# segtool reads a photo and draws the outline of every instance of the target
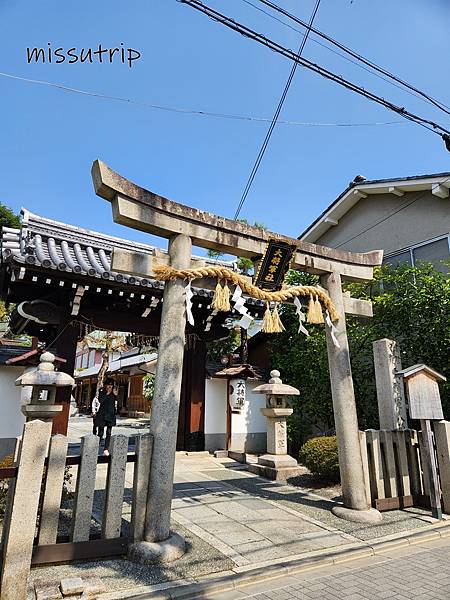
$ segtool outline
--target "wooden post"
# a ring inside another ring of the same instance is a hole
[[[421,423],[424,457],[429,467],[429,479],[430,503],[433,517],[437,519],[442,519],[442,510],[440,498],[440,492],[436,461],[433,442],[430,419],[423,419],[419,422]]]
[[[10,499],[13,503],[9,509],[7,524],[2,533],[3,559],[1,577],[1,600],[27,600],[27,581],[31,565],[32,552],[35,533],[44,464],[51,432],[52,423],[35,420],[25,423],[24,431],[18,458],[18,470],[14,492]]]

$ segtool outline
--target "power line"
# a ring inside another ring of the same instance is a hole
[[[140,106],[146,108],[154,109],[169,112],[222,119],[238,120],[251,122],[266,123],[271,123],[273,119],[262,117],[225,113],[214,112],[188,108],[158,105],[123,97],[107,95],[102,93],[88,91],[70,87],[62,84],[41,80],[37,80],[7,73],[0,72],[0,76],[33,84],[41,85],[59,89],[63,91],[106,100],[117,101]],[[278,120],[278,124],[294,126],[317,127],[354,127],[381,126],[407,124],[403,121],[371,122],[350,123],[328,122],[307,122],[291,120]]]
[[[403,86],[419,95],[438,108],[447,114],[450,114],[450,107],[439,101],[412,85],[370,60],[359,54],[330,36],[314,28],[310,28],[312,32],[332,44],[359,61]],[[269,7],[304,27],[308,27],[307,23],[287,11],[270,0],[258,0],[260,3]],[[249,3],[248,0],[243,1]]]
[[[413,204],[427,195],[428,191],[427,191],[413,199],[413,200],[401,206],[397,209],[385,217],[375,222],[371,225],[362,231],[337,245],[336,244],[336,248],[338,248],[357,238],[384,222],[391,218],[395,215],[404,210]],[[443,181],[439,184],[442,185],[450,181],[450,176]]]
[[[267,37],[216,11],[198,0],[178,0],[179,2],[187,4],[210,17],[213,20],[220,23],[244,36],[257,42],[267,47],[273,51],[295,62],[331,81],[333,81],[341,86],[385,107],[386,108],[442,137],[448,150],[450,151],[450,131],[433,121],[419,116],[352,82],[302,57],[298,57],[294,52],[275,42]]]
[[[435,106],[435,102],[422,94],[416,92],[409,88],[395,82],[394,80],[384,76],[372,68],[369,68],[357,60],[354,60],[345,54],[334,49],[328,45],[323,43],[316,39],[310,36],[310,41],[324,48],[370,74],[411,95],[431,105]],[[248,0],[241,0],[245,3],[284,26],[298,33],[302,34],[302,31],[279,18]],[[440,102],[438,103],[444,107],[448,108],[444,103]],[[314,34],[314,29],[311,30]],[[375,65],[371,60],[370,62]]]
[[[235,213],[234,217],[235,221],[238,217],[247,197],[264,155],[281,111],[288,92],[297,68],[298,62],[293,63],[288,79],[270,125],[256,159]],[[309,27],[304,35],[296,57],[300,57],[304,48],[312,25],[318,10],[321,0],[317,0],[309,23]]]

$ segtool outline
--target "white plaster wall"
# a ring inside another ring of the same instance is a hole
[[[227,403],[227,381],[219,379],[205,379],[205,434],[226,434]]]
[[[265,395],[252,393],[253,389],[261,384],[261,382],[255,381],[246,381],[246,400],[243,408],[239,414],[235,413],[232,413],[232,419],[231,428],[233,434],[256,433],[266,432],[266,424],[265,417],[260,413],[260,408],[265,406]]]
[[[21,400],[22,388],[15,385],[15,381],[24,371],[23,367],[1,366],[0,369],[0,438],[14,438],[22,434],[23,425],[25,422],[25,417],[21,411],[22,399]]]

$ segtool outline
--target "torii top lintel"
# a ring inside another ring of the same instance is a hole
[[[363,253],[355,253],[330,248],[302,241],[222,217],[169,200],[137,185],[115,172],[100,160],[95,160],[92,167],[92,176],[96,194],[112,203],[114,222],[163,237],[169,238],[177,234],[185,234],[191,238],[194,245],[233,255],[257,259],[264,253],[267,242],[272,237],[298,247],[292,262],[292,268],[318,274],[337,272],[344,278],[356,281],[371,280],[373,273],[373,267],[381,264],[383,251],[379,250]]]

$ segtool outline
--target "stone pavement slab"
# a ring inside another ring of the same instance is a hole
[[[98,573],[104,580],[109,591],[104,600],[131,597],[135,594],[161,593],[165,597],[161,587],[183,581],[187,583],[218,576],[220,591],[233,584],[234,578],[252,577],[261,577],[268,590],[276,580],[268,578],[290,573],[297,579],[299,566],[312,565],[312,561],[321,560],[323,577],[343,571],[348,574],[347,563],[335,566],[336,561],[382,552],[386,545],[375,548],[372,541],[390,535],[395,538],[390,544],[406,543],[394,540],[398,533],[429,527],[429,512],[418,510],[385,512],[383,524],[369,527],[340,520],[329,512],[334,502],[298,487],[267,481],[247,472],[243,466],[230,459],[217,459],[204,453],[193,455],[177,452],[173,496],[173,528],[187,538],[190,549],[184,557],[172,565],[143,567],[123,559],[86,562],[65,566],[46,568],[45,572],[71,576],[81,572]],[[126,472],[126,486],[122,517],[125,526],[129,522],[133,464],[128,464]],[[295,597],[319,597],[326,600],[329,590],[315,588],[300,596],[298,590],[281,589],[276,599]],[[333,598],[344,597],[345,590],[352,595],[359,594],[358,583],[352,580],[338,580],[335,585]],[[89,432],[91,423],[88,418],[84,423],[75,423],[77,431],[71,427],[72,437]],[[378,592],[386,591],[382,574],[375,573],[368,587],[378,585]],[[106,481],[106,465],[99,465],[96,486],[103,489]],[[402,556],[377,555],[377,563],[383,568],[387,561],[402,560]],[[99,514],[104,501],[104,494],[100,488],[94,502]],[[417,541],[416,549],[431,542],[426,536]],[[244,588],[238,588],[236,598],[242,598]],[[33,575],[42,575],[42,569],[33,569]],[[121,434],[128,425],[120,422]],[[302,572],[302,581],[311,578]],[[130,427],[130,439],[136,430]],[[183,593],[179,586],[173,590]]]

